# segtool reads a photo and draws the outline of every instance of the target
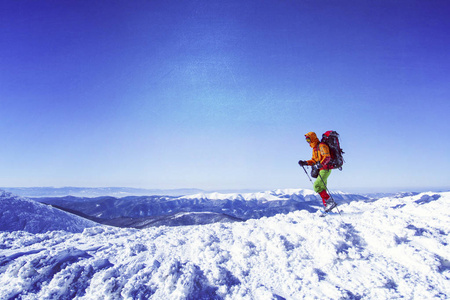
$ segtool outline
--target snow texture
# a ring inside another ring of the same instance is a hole
[[[303,210],[245,222],[173,227],[156,227],[140,230],[99,226],[87,228],[82,232],[52,231],[36,234],[24,231],[0,232],[0,299],[307,299],[448,299],[450,294],[450,249],[448,236],[450,229],[450,193],[423,193],[418,195],[399,197],[388,197],[370,201],[355,201],[339,205],[344,214],[319,217],[319,212],[313,213]]]

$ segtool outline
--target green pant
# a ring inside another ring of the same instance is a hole
[[[331,174],[331,170],[320,170],[319,175],[315,181],[313,187],[314,185],[314,191],[318,193],[323,192],[321,191],[326,190],[327,180],[330,174]]]

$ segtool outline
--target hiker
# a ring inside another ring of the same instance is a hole
[[[326,211],[329,211],[335,207],[336,205],[334,201],[330,200],[330,196],[327,192],[327,180],[330,174],[333,167],[331,160],[330,150],[327,144],[321,143],[314,132],[310,132],[305,135],[306,140],[309,144],[312,149],[312,159],[306,161],[300,160],[299,163],[300,166],[305,166],[307,165],[312,166],[312,177],[317,178],[314,183],[314,191],[318,193],[321,197],[324,206]]]

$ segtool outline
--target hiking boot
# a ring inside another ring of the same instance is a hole
[[[325,212],[328,212],[335,208],[337,205],[334,201],[330,200],[332,201],[327,201],[326,207],[325,208]]]

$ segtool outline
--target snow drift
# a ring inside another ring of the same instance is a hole
[[[344,214],[319,218],[318,214],[303,210],[245,222],[212,224],[199,226],[155,227],[141,230],[116,228],[105,226],[87,228],[81,234],[58,231],[36,234],[20,231],[0,233],[0,299],[20,298],[25,299],[399,299],[447,299],[450,294],[450,193],[423,193],[415,196],[389,197],[371,201],[355,201],[339,205]]]

